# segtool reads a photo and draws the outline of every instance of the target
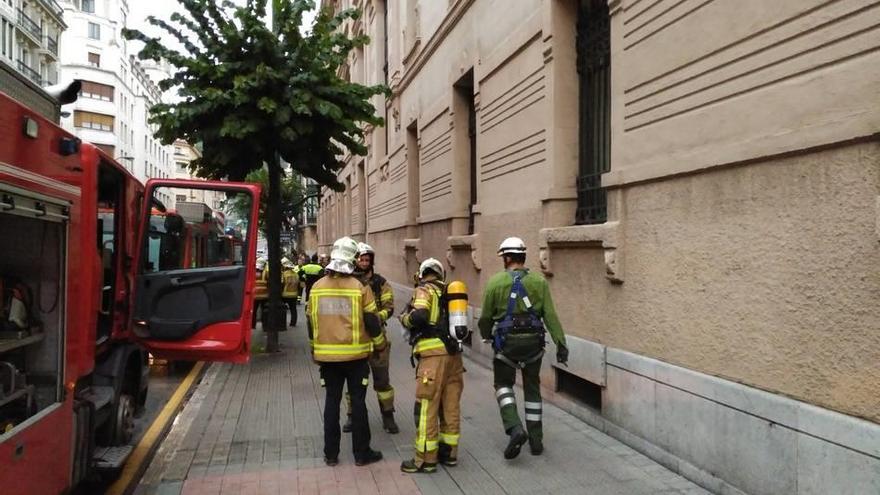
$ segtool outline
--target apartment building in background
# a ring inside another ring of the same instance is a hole
[[[59,44],[60,35],[67,27],[63,17],[63,9],[55,0],[0,0],[0,61],[4,62],[18,71],[39,87],[57,84],[58,80]]]
[[[151,178],[168,178],[174,176],[173,146],[162,145],[153,135],[155,128],[148,122],[149,108],[163,100],[163,95],[157,84],[162,72],[151,66],[146,67],[137,59],[130,42],[122,37],[122,28],[127,26],[129,11],[128,0],[61,0],[65,20],[70,28],[62,35],[61,73],[64,80],[82,80],[82,90],[77,101],[64,109],[70,114],[62,120],[62,125],[82,139],[94,143],[122,164],[141,181]],[[171,203],[173,198],[161,198]]]
[[[338,236],[351,235],[376,247],[378,271],[406,285],[421,260],[431,256],[446,261],[450,277],[467,283],[474,312],[478,316],[482,286],[501,266],[495,250],[505,236],[522,236],[529,246],[528,266],[548,278],[573,356],[567,369],[544,360],[543,386],[553,401],[675,471],[720,494],[873,493],[880,491],[880,156],[880,3],[869,0],[704,1],[700,0],[449,0],[339,0],[323,2],[336,8],[361,7],[363,16],[340,27],[351,35],[367,34],[373,43],[352,53],[345,72],[354,82],[388,84],[393,94],[373,101],[386,126],[367,130],[368,156],[345,156],[344,193],[323,189],[318,216],[318,239],[324,251]],[[476,338],[466,353],[488,363],[493,351]]]

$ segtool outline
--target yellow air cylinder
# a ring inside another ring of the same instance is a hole
[[[461,347],[461,341],[467,337],[469,332],[467,315],[468,303],[467,287],[462,281],[452,281],[447,287],[446,291],[448,303],[449,325],[449,335],[459,342],[459,347]]]

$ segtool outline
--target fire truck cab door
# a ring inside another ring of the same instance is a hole
[[[132,337],[156,357],[171,359],[245,362],[249,359],[260,188],[254,184],[181,180],[149,180],[146,186],[134,266],[135,284],[131,329]],[[240,239],[239,243],[229,243],[230,237]]]

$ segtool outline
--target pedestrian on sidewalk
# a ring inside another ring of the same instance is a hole
[[[399,433],[399,428],[394,419],[394,389],[390,383],[389,367],[391,341],[387,338],[386,323],[393,312],[394,306],[393,290],[385,278],[374,272],[375,252],[371,246],[365,243],[359,243],[356,267],[356,274],[363,284],[370,288],[377,303],[378,314],[382,327],[382,334],[369,359],[369,363],[373,379],[373,387],[377,394],[378,400],[383,421],[383,430],[391,434]],[[350,395],[346,392],[347,414],[347,420],[343,427],[343,432],[350,432],[352,428]]]
[[[507,460],[517,457],[523,444],[528,440],[532,455],[539,455],[543,452],[542,403],[540,384],[540,372],[545,343],[545,326],[557,348],[556,362],[566,365],[568,358],[565,336],[555,311],[547,282],[541,275],[531,272],[524,266],[526,258],[526,246],[520,238],[510,236],[501,243],[497,254],[502,258],[505,270],[494,275],[489,281],[484,291],[481,317],[477,323],[482,337],[486,342],[491,339],[495,355],[493,363],[495,393],[505,431],[510,437],[503,454]],[[523,428],[518,412],[513,388],[518,368],[522,373],[527,434]]]
[[[283,285],[282,298],[290,312],[289,326],[295,327],[298,319],[296,307],[298,303],[299,293],[299,277],[297,268],[289,258],[286,257],[282,259],[282,277]]]
[[[382,460],[382,453],[370,448],[371,437],[365,400],[369,376],[368,358],[376,342],[383,336],[372,291],[353,276],[355,259],[358,248],[357,242],[350,238],[343,237],[334,242],[326,275],[314,283],[306,309],[309,339],[313,358],[320,366],[321,380],[326,389],[324,416],[324,461],[329,466],[337,466],[341,435],[339,418],[343,387],[347,384],[352,404],[352,441],[355,463],[360,466]]]
[[[301,266],[299,273],[300,279],[304,285],[304,299],[308,301],[311,288],[316,281],[324,275],[324,267],[318,263],[318,255],[316,254],[312,256],[311,261]]]
[[[419,361],[416,373],[416,385],[415,422],[417,427],[414,458],[401,463],[401,471],[409,473],[423,472],[428,473],[436,472],[438,461],[448,466],[457,465],[457,453],[460,436],[460,400],[463,387],[463,376],[464,368],[461,354],[458,349],[458,342],[451,338],[448,328],[448,310],[445,303],[445,269],[437,259],[429,258],[421,263],[418,273],[419,283],[407,308],[400,316],[400,321],[408,331],[409,342],[413,346],[412,355]]]
[[[261,322],[267,319],[261,314],[267,311],[269,294],[268,289],[268,260],[264,257],[259,257],[256,261],[256,277],[253,297],[254,301],[252,313],[252,328],[256,328],[258,313],[261,317]]]

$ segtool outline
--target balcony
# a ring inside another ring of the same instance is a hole
[[[54,0],[43,0],[43,3],[46,4],[50,12],[51,12],[60,18],[63,17],[64,9]]]
[[[53,38],[47,35],[45,38],[46,40],[46,46],[49,52],[57,58],[58,54],[58,43],[57,38]]]
[[[22,60],[18,60],[18,68],[20,72],[21,72],[38,85],[42,85],[42,79],[40,74],[36,71],[30,67],[24,62]]]
[[[24,32],[31,36],[32,39],[39,44],[42,39],[42,32],[40,26],[33,20],[20,8],[18,10],[18,25]]]

